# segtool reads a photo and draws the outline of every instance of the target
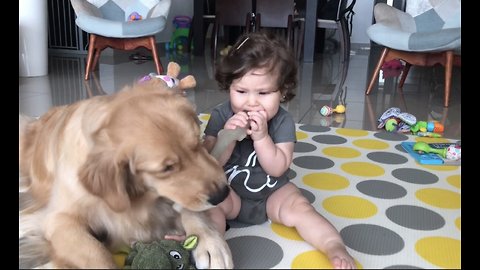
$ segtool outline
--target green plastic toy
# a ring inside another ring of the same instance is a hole
[[[125,260],[125,269],[196,269],[191,252],[198,245],[198,237],[194,235],[188,237],[182,242],[174,240],[166,240],[154,241],[150,243],[146,243],[136,242],[133,246]]]

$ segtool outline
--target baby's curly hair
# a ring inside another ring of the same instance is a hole
[[[263,31],[249,33],[243,34],[235,43],[226,56],[224,56],[216,66],[215,71],[215,78],[221,90],[229,90],[230,86],[234,80],[243,77],[249,70],[267,67],[269,71],[277,73],[277,85],[283,96],[282,103],[291,100],[295,95],[294,91],[297,86],[298,81],[297,77],[298,65],[291,49],[288,47],[285,39],[269,32]]]

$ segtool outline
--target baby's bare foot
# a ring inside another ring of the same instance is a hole
[[[335,269],[356,269],[355,261],[354,261],[353,257],[350,256],[346,249],[343,245],[339,243],[339,244],[335,245],[328,250],[327,254],[331,263]]]

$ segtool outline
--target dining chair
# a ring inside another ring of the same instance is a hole
[[[295,35],[295,29],[298,29],[298,33],[303,30],[300,20],[295,20],[294,16],[295,0],[276,0],[273,2],[270,0],[256,0],[255,13],[255,30],[268,29],[269,31],[273,31],[279,28],[282,28],[286,30],[286,38],[289,47],[293,49],[298,57],[296,48],[298,48],[300,40],[298,36],[303,36],[302,34],[298,35]]]
[[[212,36],[212,56],[214,64],[216,63],[219,38],[220,30],[225,28],[223,26],[237,26],[242,28],[242,32],[250,32],[251,28],[252,18],[252,0],[215,0],[215,21]]]

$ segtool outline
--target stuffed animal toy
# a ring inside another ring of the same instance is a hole
[[[182,242],[168,239],[146,243],[136,242],[128,253],[128,254],[125,260],[125,269],[196,269],[191,252],[198,245],[198,237],[194,235],[188,237]]]
[[[185,90],[191,88],[195,87],[196,83],[195,78],[191,75],[189,75],[180,80],[178,78],[181,68],[179,64],[175,62],[169,62],[167,69],[167,75],[160,75],[153,73],[149,73],[151,74],[145,76],[139,80],[140,83],[154,79],[158,79],[162,80],[166,83],[167,87],[171,88],[176,91],[180,91],[181,93],[185,95]]]

